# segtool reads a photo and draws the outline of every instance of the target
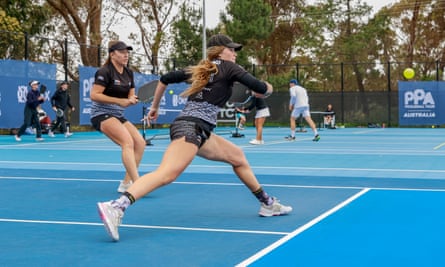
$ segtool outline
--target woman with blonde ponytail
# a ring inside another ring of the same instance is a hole
[[[210,38],[207,47],[207,59],[203,60],[197,65],[183,70],[170,72],[160,78],[148,116],[149,120],[155,120],[158,116],[158,112],[160,101],[168,84],[186,81],[191,82],[191,86],[181,94],[189,99],[184,108],[169,128],[171,141],[164,154],[162,161],[156,170],[142,176],[129,187],[118,199],[97,204],[100,216],[108,233],[114,241],[119,240],[118,228],[125,210],[137,200],[158,188],[174,181],[181,174],[197,155],[209,160],[225,162],[231,165],[236,175],[249,189],[258,200],[260,204],[259,215],[265,217],[284,215],[292,212],[292,207],[283,205],[274,197],[269,196],[262,188],[252,170],[241,148],[224,138],[212,132],[216,125],[218,110],[223,107],[232,94],[232,88],[235,81],[242,83],[255,92],[256,97],[266,97],[272,93],[273,89],[269,83],[259,80],[235,63],[237,52],[242,48],[242,44],[234,43],[227,35],[217,34]]]

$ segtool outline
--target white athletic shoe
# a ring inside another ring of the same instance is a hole
[[[67,132],[65,134],[65,138],[67,138],[73,135],[73,133]]]
[[[102,221],[107,232],[113,240],[114,241],[118,241],[119,239],[119,235],[118,228],[121,223],[123,216],[123,211],[118,208],[114,208],[111,204],[111,201],[107,202],[101,202],[97,203],[98,212]]]
[[[263,217],[267,217],[285,215],[291,212],[293,207],[289,206],[285,206],[281,204],[280,204],[279,200],[274,197],[273,198],[273,203],[270,205],[266,205],[263,203],[261,203],[261,207],[259,213],[259,215]]]
[[[50,129],[48,132],[48,136],[52,138],[56,137],[55,136],[55,135]]]
[[[253,140],[249,141],[250,144],[255,145],[260,145],[264,144],[264,141],[263,140],[251,139]]]
[[[36,141],[39,142],[43,142],[44,140],[44,138],[40,137],[36,138]]]
[[[15,135],[15,140],[18,142],[22,141],[21,137],[20,137],[17,135]]]
[[[124,183],[122,180],[122,183],[121,181],[117,190],[118,193],[123,193],[127,191],[130,186],[131,186],[133,182],[132,181],[128,183]]]

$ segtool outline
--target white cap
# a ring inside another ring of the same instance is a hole
[[[29,83],[31,87],[32,86],[36,84],[38,85],[41,83],[39,81],[35,80],[34,80]]]

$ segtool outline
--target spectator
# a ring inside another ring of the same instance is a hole
[[[76,108],[71,104],[70,97],[67,91],[69,85],[67,81],[63,81],[60,85],[59,89],[55,92],[51,98],[52,109],[56,112],[56,120],[54,124],[48,132],[48,136],[55,137],[54,131],[57,127],[61,127],[63,133],[65,137],[69,137],[73,134],[67,131],[65,116],[65,110],[68,106],[72,112]]]
[[[39,89],[40,82],[35,80],[34,80],[29,83],[31,90],[27,94],[26,99],[27,97],[26,103],[24,109],[24,121],[18,132],[15,136],[15,140],[20,143],[21,137],[25,132],[28,127],[34,125],[36,129],[36,141],[45,141],[42,137],[42,131],[38,115],[38,111],[37,109],[40,104],[44,102],[44,96],[41,95]]]
[[[328,104],[323,118],[324,118],[324,126],[327,128],[331,129],[335,129],[335,112],[333,109],[333,108],[332,104]]]

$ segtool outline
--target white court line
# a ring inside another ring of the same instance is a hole
[[[373,128],[371,129],[364,130],[358,131],[353,131],[352,134],[364,134],[376,132],[384,131],[385,128]]]
[[[132,228],[155,229],[172,230],[193,231],[214,232],[235,233],[254,234],[277,235],[288,235],[288,232],[265,231],[243,230],[217,229],[218,228],[203,228],[187,227],[165,226],[136,225],[128,224],[123,224],[119,227]],[[102,223],[75,222],[76,221],[61,221],[39,220],[26,220],[20,219],[0,218],[0,222],[28,223],[45,224],[73,225],[103,226]]]
[[[433,150],[436,150],[444,146],[445,146],[445,142],[443,143],[442,143],[433,148]]]
[[[304,170],[319,171],[338,171],[371,172],[398,172],[396,173],[404,172],[411,173],[415,172],[422,173],[445,173],[445,169],[441,170],[421,169],[394,169],[372,168],[347,168],[333,167],[329,168],[321,167],[308,167],[286,166],[259,166],[251,165],[251,168],[259,170],[261,169],[268,170],[293,170],[300,171]],[[97,162],[86,162],[44,161],[1,161],[0,159],[0,164],[4,164],[10,166],[14,164],[19,166],[23,166],[27,165],[36,164],[47,166],[54,164],[55,165],[69,165],[74,166],[78,165],[85,166],[83,165],[104,166],[120,166],[123,164],[120,162],[113,163]],[[189,167],[204,169],[212,169],[219,168],[232,170],[231,166],[227,164],[215,165],[209,165],[191,164]],[[140,166],[144,166],[148,167],[159,166],[159,164],[140,164]]]
[[[317,189],[341,189],[362,190],[366,188],[369,188],[373,190],[392,191],[414,191],[437,192],[445,192],[445,189],[428,188],[396,187],[374,187],[346,186],[342,186],[326,185],[322,186],[316,185],[300,185],[278,184],[265,184],[264,182],[263,186],[266,187],[294,188]],[[111,182],[116,183],[122,180],[116,179],[107,179],[85,178],[57,178],[35,177],[24,177],[4,176],[0,176],[0,180],[4,179],[5,180],[9,179],[12,180],[31,180],[54,181],[61,181],[92,182]],[[200,185],[223,186],[246,186],[242,183],[215,182],[186,182],[176,181],[172,184],[195,185]]]
[[[312,140],[312,138],[299,138],[297,139],[292,141],[286,140],[280,140],[264,141],[266,142],[262,145],[256,145],[248,144],[238,145],[239,147],[246,148],[261,148],[261,147],[270,145],[287,143],[291,143],[303,141]]]
[[[296,230],[275,242],[242,262],[236,265],[236,267],[245,267],[259,259],[291,239],[308,229],[339,210],[344,207],[370,190],[371,189],[367,188],[354,195],[349,198],[333,208],[312,220],[308,223],[296,229]]]

